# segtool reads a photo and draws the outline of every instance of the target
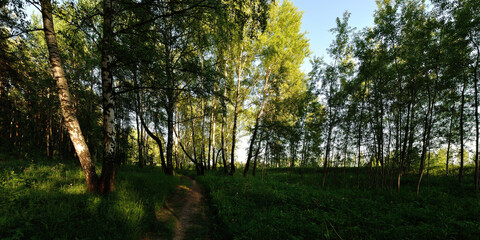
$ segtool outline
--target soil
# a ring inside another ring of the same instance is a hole
[[[180,183],[172,196],[166,202],[161,210],[156,212],[156,221],[160,224],[174,224],[173,231],[173,239],[176,240],[188,239],[192,238],[208,239],[208,236],[190,236],[192,232],[198,231],[197,229],[202,228],[202,221],[206,220],[203,191],[200,185],[193,179],[187,176],[180,176]],[[169,239],[169,237],[163,237],[153,233],[148,233],[144,239]]]

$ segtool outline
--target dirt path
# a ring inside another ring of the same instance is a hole
[[[187,176],[182,176],[180,179],[180,183],[172,197],[167,200],[162,210],[156,212],[156,219],[159,224],[173,224],[174,228],[173,237],[172,239],[177,240],[187,239],[184,237],[191,238],[186,235],[198,228],[201,228],[201,221],[206,220],[203,198],[203,191],[199,184],[193,179]],[[145,239],[165,239],[155,234],[149,233]],[[195,238],[208,239],[206,236],[195,236]]]

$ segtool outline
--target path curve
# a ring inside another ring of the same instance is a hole
[[[187,231],[193,227],[200,226],[196,221],[195,217],[202,213],[204,209],[203,196],[203,192],[201,186],[193,179],[187,176],[180,176],[180,183],[173,194],[165,203],[163,208],[155,213],[157,222],[164,224],[168,224],[173,218],[174,224],[173,240],[181,240],[185,239]],[[163,239],[152,233],[147,233],[146,237],[142,238],[145,240]],[[190,184],[186,184],[186,182],[190,182]]]

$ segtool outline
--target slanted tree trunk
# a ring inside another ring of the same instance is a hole
[[[255,172],[257,167],[258,157],[259,153],[261,149],[262,136],[263,136],[264,131],[262,131],[259,138],[257,147],[254,159],[253,167],[252,172],[252,176],[255,176]]]
[[[429,145],[430,131],[432,118],[433,114],[433,110],[435,98],[435,93],[432,99],[432,96],[431,98],[430,90],[428,90],[428,100],[429,98],[427,112],[425,116],[425,120],[423,137],[422,144],[422,151],[420,161],[419,177],[418,179],[416,192],[417,196],[419,194],[420,186],[422,179],[424,171],[425,166],[425,162],[427,155],[427,150],[429,149]]]
[[[245,177],[249,171],[249,167],[253,152],[254,145],[258,130],[259,126],[260,119],[263,113],[264,106],[266,101],[266,91],[268,84],[268,82],[269,74],[267,74],[263,88],[263,92],[262,101],[261,105],[256,117],[254,129],[251,139],[246,163],[243,175]]]
[[[62,66],[62,61],[55,33],[52,12],[52,6],[50,0],[41,0],[42,19],[43,21],[45,38],[49,54],[49,60],[52,70],[53,76],[56,82],[62,113],[68,133],[72,142],[79,160],[86,179],[87,191],[95,193],[99,193],[99,180],[92,162],[90,153],[81,130],[75,111],[64,70]]]
[[[428,149],[428,163],[427,174],[428,174],[430,159],[430,134],[432,125],[434,106],[436,99],[438,82],[439,80],[439,71],[438,67],[440,55],[439,51],[437,57],[436,73],[436,77],[434,85],[433,94],[430,91],[429,85],[427,86],[428,96],[428,108],[427,113],[425,117],[425,126],[423,139],[423,143],[421,159],[419,176],[416,193],[418,196],[419,192],[420,186],[423,175],[426,155]]]
[[[144,120],[142,116],[140,115],[141,124],[146,131],[149,136],[156,142],[159,148],[160,153],[161,166],[164,173],[167,174],[167,169],[164,156],[163,144],[161,139],[158,137],[152,132],[150,130]]]

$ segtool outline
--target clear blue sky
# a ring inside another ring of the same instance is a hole
[[[359,30],[373,25],[373,15],[377,7],[375,0],[293,0],[292,1],[299,10],[304,12],[302,20],[302,31],[308,31],[307,36],[310,40],[310,48],[312,53],[311,57],[316,56],[320,57],[323,56],[327,61],[329,58],[326,50],[334,39],[333,35],[329,30],[332,28],[336,27],[336,18],[338,17],[342,18],[344,12],[347,11],[351,13],[349,25]],[[306,74],[311,68],[308,58],[306,59],[302,68]]]

